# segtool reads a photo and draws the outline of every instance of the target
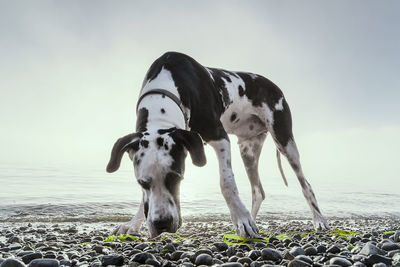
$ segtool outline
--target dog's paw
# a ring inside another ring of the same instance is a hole
[[[257,226],[256,225],[253,219],[247,209],[239,214],[232,215],[232,220],[234,225],[236,229],[236,233],[241,236],[248,237],[256,237],[258,232]]]
[[[139,233],[139,229],[137,229],[131,222],[127,222],[127,223],[122,224],[116,228],[113,232],[114,235],[126,234],[135,235]]]
[[[330,229],[329,225],[326,219],[322,216],[318,216],[318,217],[313,219],[314,229],[317,231],[326,231]]]

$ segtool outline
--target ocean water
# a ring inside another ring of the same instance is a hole
[[[0,166],[0,222],[42,221],[47,222],[80,221],[94,222],[109,221],[126,221],[135,213],[141,198],[141,191],[133,176],[132,172],[123,170],[111,175],[100,169],[77,170],[65,168],[32,168]],[[352,217],[387,216],[396,217],[400,216],[400,195],[397,189],[380,189],[356,185],[338,186],[333,183],[328,183],[313,185],[321,210],[328,217]],[[217,214],[229,215],[229,211],[220,192],[218,174],[214,173],[215,178],[191,179],[186,177],[181,183],[181,208],[183,216],[197,216]],[[274,218],[312,218],[297,181],[290,179],[288,188],[284,186],[281,179],[277,177],[271,182],[263,181],[266,198],[261,207],[259,214]],[[250,210],[251,204],[251,190],[247,179],[240,179],[236,178],[241,198]]]

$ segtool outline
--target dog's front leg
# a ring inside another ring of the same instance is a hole
[[[220,175],[220,184],[222,193],[230,210],[231,218],[238,234],[242,236],[248,236],[252,237],[256,236],[257,232],[257,228],[255,223],[251,215],[242,202],[239,197],[239,193],[235,181],[234,176],[231,165],[231,154],[230,143],[228,139],[222,139],[217,141],[210,141],[209,143],[214,149],[217,155],[219,161]]]
[[[114,230],[113,234],[117,235],[124,234],[138,234],[141,226],[144,219],[144,206],[143,201],[142,201],[136,214],[129,222],[122,224]]]

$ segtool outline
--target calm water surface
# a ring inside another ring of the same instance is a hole
[[[141,198],[141,191],[133,176],[132,172],[122,171],[116,174],[110,175],[103,170],[92,170],[78,171],[67,169],[39,168],[15,168],[7,166],[0,166],[0,221],[66,221],[83,220],[87,221],[126,220],[135,212]],[[379,190],[375,188],[368,188],[362,185],[348,185],[338,187],[333,184],[313,185],[322,211],[328,216],[342,217],[361,216],[400,216],[400,195],[396,189]],[[228,210],[219,188],[219,180],[216,173],[216,178],[198,179],[184,178],[181,187],[181,205],[183,215],[220,214],[228,214]],[[260,214],[275,217],[309,217],[310,213],[297,182],[291,179],[287,189],[283,184],[279,177],[270,181],[263,181],[266,198],[261,207]],[[247,179],[237,179],[240,195],[247,207],[251,207],[251,200],[250,187]]]

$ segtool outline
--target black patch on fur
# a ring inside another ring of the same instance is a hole
[[[249,129],[252,130],[254,129],[254,125],[252,124],[250,124]]]
[[[180,202],[179,193],[180,183],[182,179],[180,175],[177,173],[173,172],[169,172],[166,176],[164,182],[166,189],[169,191],[173,198],[175,203],[176,203],[178,209],[179,215],[180,217]],[[173,205],[172,201],[170,200],[169,200],[171,205]]]
[[[315,204],[314,202],[311,202],[311,204],[316,211],[320,213],[321,213],[319,209]]]
[[[230,166],[231,168],[231,160],[228,159],[226,162],[229,168]]]
[[[221,151],[219,152],[224,152],[226,150],[223,148],[219,150]]]
[[[185,155],[184,149],[182,145],[178,143],[172,145],[170,150],[169,153],[173,160],[171,167],[171,171],[172,170],[178,173],[183,173],[185,169],[185,164],[184,166],[185,161],[186,153]]]
[[[140,143],[144,148],[148,148],[149,142],[150,141],[145,140],[141,140]]]
[[[245,89],[244,94],[247,96],[254,106],[262,106],[263,103],[266,103],[271,110],[274,110],[274,106],[283,95],[281,89],[272,82],[265,77],[259,76],[254,80],[249,73],[238,72],[237,74],[241,77],[245,84]]]
[[[239,84],[238,91],[240,97],[244,96],[245,93],[243,87],[240,85]]]
[[[147,131],[148,116],[149,114],[148,110],[145,108],[140,108],[137,115],[136,128],[136,132],[143,132]]]
[[[157,143],[159,147],[162,147],[164,144],[164,139],[162,137],[158,137],[156,140]]]
[[[169,148],[167,144],[165,144],[164,147],[167,151]]]
[[[141,160],[139,159],[137,160],[136,161],[136,165],[139,166],[141,162]]]
[[[237,116],[237,115],[235,112],[231,114],[230,121],[233,122],[236,120]]]
[[[285,99],[283,99],[283,104],[282,102],[284,109],[282,110],[276,110],[273,114],[274,118],[274,122],[273,126],[275,137],[280,144],[284,147],[287,145],[290,139],[293,139],[292,128],[292,120],[290,110],[288,105]]]
[[[247,145],[246,147],[244,147],[242,151],[243,153],[247,153],[248,149]]]
[[[144,214],[146,218],[147,219],[149,207],[148,202],[144,202]]]
[[[165,113],[165,109],[163,108],[161,108],[161,113],[164,114]],[[163,96],[164,96],[164,95],[163,94]]]
[[[142,157],[146,154],[144,152],[141,152],[140,157]]]
[[[174,127],[173,128],[165,129],[160,129],[158,130],[158,134],[163,135],[161,134],[169,133],[177,129]]]
[[[145,132],[144,135],[149,135],[149,133],[147,132]]]

